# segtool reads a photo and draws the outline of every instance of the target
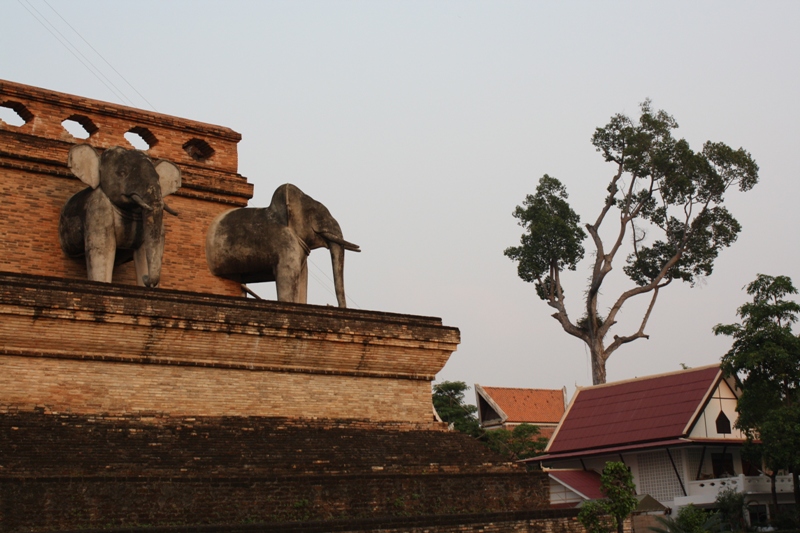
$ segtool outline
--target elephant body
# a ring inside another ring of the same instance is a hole
[[[324,205],[311,198],[294,185],[284,183],[275,192],[268,208],[239,208],[220,214],[210,225],[207,236],[206,255],[210,270],[215,275],[246,283],[275,281],[278,300],[306,304],[308,279],[307,258],[312,249],[324,247],[330,249],[337,300],[340,307],[346,307],[343,278],[344,250],[360,251],[359,247],[344,240],[339,225]]]
[[[90,145],[77,145],[70,150],[69,167],[89,187],[73,195],[62,208],[59,224],[59,236],[62,249],[70,258],[85,256],[88,278],[93,281],[112,282],[114,265],[133,259],[135,263],[138,285],[156,287],[160,280],[164,243],[163,211],[174,213],[164,202],[163,197],[180,188],[180,171],[174,164],[164,161],[153,162],[144,152],[116,147],[107,149],[100,156]]]

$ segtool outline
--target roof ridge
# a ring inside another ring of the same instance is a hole
[[[637,377],[601,384],[582,387],[578,385],[576,392],[584,390],[595,389],[624,384],[634,382],[638,382],[670,376],[677,374],[704,371],[713,368],[719,369],[722,364],[719,363],[698,367],[688,368],[684,369],[639,377]]]
[[[486,388],[493,389],[513,390],[534,391],[540,391],[557,392],[562,393],[563,389],[536,388],[516,387],[505,387],[493,386],[481,385],[485,390]]]

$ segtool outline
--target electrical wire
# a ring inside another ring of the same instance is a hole
[[[148,101],[146,97],[139,92],[120,72],[115,69],[113,65],[80,34],[47,0],[42,0],[75,34],[88,46],[92,49],[95,53],[99,57],[143,100],[148,104],[153,111],[157,111],[155,107]]]
[[[124,103],[132,107],[136,107],[131,99],[126,96],[124,91],[118,87],[87,57],[72,43],[70,39],[66,36],[42,13],[32,4],[30,0],[18,0],[18,3],[35,19],[68,51],[117,98]],[[97,50],[93,47],[45,0],[43,0],[79,37],[129,85],[152,107],[152,105],[112,66],[103,57]]]
[[[309,257],[306,261],[309,263],[331,283],[326,283],[321,280],[310,270],[309,271],[310,275],[331,294],[335,296],[335,292],[329,288],[334,284],[334,280],[330,278],[326,272],[315,264]],[[346,299],[356,308],[361,309],[361,306],[349,296],[346,295]]]

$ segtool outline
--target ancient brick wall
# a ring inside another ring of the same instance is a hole
[[[77,143],[87,143],[99,149],[115,146],[131,147],[124,135],[129,132],[137,133],[151,145],[147,152],[153,159],[166,159],[178,165],[182,173],[182,188],[169,198],[169,205],[180,213],[179,217],[165,216],[166,241],[160,287],[218,294],[241,295],[239,284],[210,275],[205,258],[205,236],[210,221],[219,213],[234,207],[245,206],[252,195],[252,185],[238,173],[237,144],[241,136],[230,129],[0,80],[0,106],[11,108],[26,122],[19,127],[0,122],[0,270],[79,279],[86,279],[85,261],[66,257],[61,250],[58,237],[58,225],[60,210],[71,195],[86,187],[66,168],[68,150]],[[116,267],[114,282],[136,284],[133,262]],[[68,118],[83,124],[90,136],[84,140],[73,137],[61,124]]]
[[[430,383],[459,344],[459,332],[436,318],[243,299],[238,284],[211,276],[205,262],[205,233],[211,219],[223,210],[246,205],[253,188],[237,171],[236,145],[241,137],[229,129],[7,82],[0,80],[0,105],[14,109],[25,123],[17,127],[0,122],[0,532],[125,527],[139,532],[155,526],[190,531],[500,531],[582,533],[572,512],[540,511],[548,502],[546,475],[522,471],[470,438],[433,421]],[[166,242],[160,290],[135,287],[132,263],[116,268],[113,284],[87,282],[84,262],[65,258],[58,241],[58,214],[69,196],[85,187],[66,167],[68,149],[84,141],[99,149],[127,145],[125,133],[136,132],[149,143],[148,155],[169,160],[181,167],[184,185],[168,202],[181,216],[165,218]],[[91,136],[78,141],[61,126],[66,118],[79,122]]]
[[[44,409],[57,412],[96,413],[156,412],[177,415],[282,416],[369,419],[375,421],[428,422],[433,419],[429,384],[459,343],[458,329],[442,326],[441,319],[219,296],[81,281],[0,273],[0,409]]]
[[[253,417],[189,418],[125,416],[96,416],[19,412],[0,415],[0,531],[27,531],[94,527],[181,524],[231,524],[353,520],[375,517],[401,517],[499,512],[546,507],[548,499],[546,474],[524,471],[465,435],[423,425],[366,423],[348,420],[321,420]]]

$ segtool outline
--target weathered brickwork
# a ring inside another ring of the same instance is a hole
[[[522,471],[466,435],[417,426],[354,421],[248,417],[188,418],[125,416],[89,416],[17,412],[0,415],[0,521],[7,531],[133,525],[277,522],[509,511],[547,506],[547,475]]]
[[[170,205],[181,214],[177,217],[165,216],[166,241],[160,287],[230,295],[241,295],[239,284],[212,276],[205,262],[205,235],[210,222],[217,214],[234,207],[245,206],[252,195],[252,185],[238,173],[237,143],[242,136],[229,129],[0,80],[0,105],[14,108],[28,122],[17,127],[0,122],[0,231],[0,270],[86,280],[85,262],[64,256],[57,237],[60,210],[71,195],[86,187],[66,168],[68,150],[77,143],[87,143],[100,149],[116,146],[130,147],[123,134],[133,130],[152,143],[147,153],[153,158],[171,160],[182,170],[182,187],[169,200]],[[61,122],[74,116],[96,128],[87,140],[76,139],[64,129]],[[135,284],[133,264],[128,263],[115,268],[115,283]],[[197,145],[213,150],[213,155],[203,160],[193,158]]]
[[[439,319],[346,309],[235,298],[13,274],[0,274],[0,393],[0,408],[29,410],[39,407],[55,412],[106,413],[159,412],[175,415],[235,415],[362,418],[378,421],[428,422],[432,419],[430,383],[459,342],[458,330],[442,326]]]
[[[248,204],[253,188],[237,171],[237,133],[225,128],[25,86],[0,80],[0,105],[14,109],[26,122],[18,127],[0,123],[0,532],[108,529],[179,531],[366,531],[583,533],[572,511],[543,510],[548,500],[546,475],[522,470],[473,440],[433,420],[430,383],[459,344],[459,332],[435,318],[243,299],[239,284],[212,276],[205,263],[205,235],[210,220],[223,210]],[[160,289],[135,287],[133,263],[117,266],[113,284],[87,282],[84,263],[64,257],[58,241],[58,215],[67,198],[84,187],[66,168],[68,150],[82,141],[99,149],[128,145],[123,134],[133,131],[150,143],[149,156],[170,160],[182,169],[183,187],[168,202],[181,216],[165,218],[166,241]],[[60,124],[66,118],[81,123],[91,135],[86,141],[75,139]]]
[[[342,376],[177,366],[148,365],[7,356],[0,358],[0,410],[16,409],[33,410],[40,406],[50,412],[75,411],[85,413],[165,413],[177,416],[196,415],[221,416],[363,417],[375,421],[407,420],[420,422],[433,419],[429,382],[419,381]]]
[[[159,533],[249,533],[253,532],[310,533],[361,533],[365,532],[382,533],[502,533],[585,533],[585,529],[581,526],[576,517],[578,510],[535,510],[533,511],[499,512],[462,515],[438,515],[383,517],[378,518],[270,523],[230,524],[194,526],[164,526],[152,528],[125,527],[112,529],[116,533],[135,533],[155,530]],[[107,533],[109,529],[81,529],[81,533]],[[25,531],[39,531],[29,529]]]

